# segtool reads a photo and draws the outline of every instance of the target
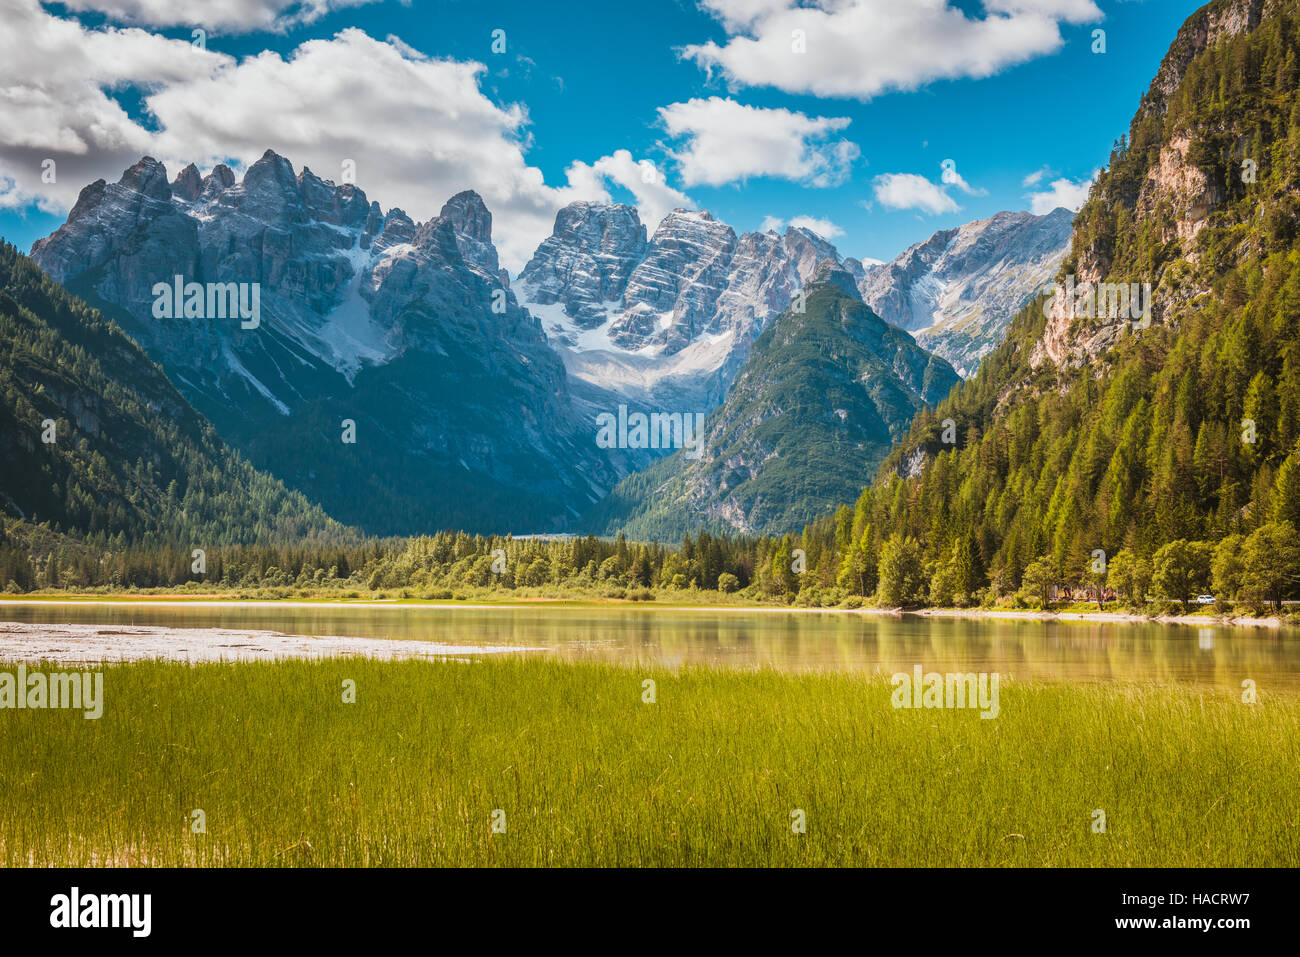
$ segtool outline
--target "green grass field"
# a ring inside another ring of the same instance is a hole
[[[1268,696],[1249,706],[1230,694],[1146,686],[1002,685],[1000,717],[983,721],[976,710],[894,710],[887,679],[840,674],[641,669],[514,657],[472,662],[382,662],[363,660],[198,666],[153,662],[105,667],[103,717],[93,721],[71,711],[0,711],[0,863],[7,865],[763,865],[1296,866],[1300,860],[1300,698]],[[356,681],[356,704],[342,703],[343,679]],[[193,810],[205,811],[207,833],[191,833]],[[656,681],[656,703],[642,703],[645,678]],[[794,810],[806,813],[806,834],[791,830]],[[1093,833],[1094,809],[1106,812],[1106,833]],[[495,810],[504,810],[505,833],[492,831]]]

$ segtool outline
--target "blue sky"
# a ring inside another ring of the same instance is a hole
[[[987,0],[979,2],[852,0],[672,0],[635,4],[390,0],[71,0],[66,4],[3,0],[13,7],[0,48],[0,174],[0,234],[24,248],[59,225],[81,186],[99,176],[111,180],[146,150],[166,162],[174,175],[182,162],[247,164],[269,147],[335,181],[347,159],[370,198],[426,219],[459,188],[478,188],[495,215],[494,233],[506,264],[516,272],[565,201],[605,198],[637,203],[649,225],[676,204],[706,208],[741,232],[792,221],[815,223],[846,255],[887,259],[934,232],[1007,209],[1049,208],[1054,198],[1073,206],[1123,131],[1177,29],[1198,4],[1179,0]],[[58,164],[55,184],[40,181],[45,158]],[[196,24],[207,29],[205,51],[190,43]],[[1105,30],[1105,53],[1093,53],[1096,29]]]

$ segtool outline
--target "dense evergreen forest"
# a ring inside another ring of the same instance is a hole
[[[887,602],[924,600],[941,604],[977,600],[982,591],[1041,593],[1049,583],[1110,587],[1122,595],[1154,593],[1180,599],[1201,591],[1263,600],[1300,594],[1300,558],[1295,545],[1300,518],[1300,305],[1300,5],[1288,2],[1254,30],[1223,39],[1198,53],[1190,45],[1212,10],[1203,8],[1182,30],[1124,140],[1120,141],[1081,211],[1062,276],[1089,273],[1112,282],[1151,282],[1164,313],[1152,327],[1123,333],[1115,347],[1073,363],[1033,362],[1047,323],[1041,301],[1020,313],[1003,344],[936,410],[923,412],[856,505],[848,548],[862,552],[862,565],[878,569]],[[1186,139],[1186,166],[1205,178],[1204,195],[1218,201],[1193,233],[1168,195],[1154,187]],[[1101,319],[1077,318],[1069,338],[1085,343]],[[944,443],[945,420],[955,427],[955,442]]]
[[[178,393],[163,373],[120,328],[67,292],[9,243],[0,242],[0,453],[4,466],[0,505],[5,515],[48,524],[52,530],[79,535],[101,548],[142,540],[166,541],[249,542],[271,539],[337,539],[351,534],[309,501],[253,467],[220,439],[209,424]]]

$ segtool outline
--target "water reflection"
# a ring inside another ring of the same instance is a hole
[[[1086,681],[1137,680],[1239,688],[1243,679],[1252,678],[1264,689],[1300,691],[1300,640],[1289,631],[1148,624],[903,618],[826,613],[723,612],[633,608],[543,608],[433,609],[402,606],[234,607],[165,607],[111,604],[78,606],[0,606],[0,619],[29,622],[125,624],[262,629],[287,633],[373,637],[471,644],[544,646],[561,659],[669,664],[698,663],[744,667],[766,666],[786,670],[909,671],[916,662],[933,671],[995,671],[1014,679]]]

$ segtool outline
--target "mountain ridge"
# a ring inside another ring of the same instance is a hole
[[[86,186],[67,223],[33,247],[33,259],[65,285],[114,317],[159,361],[199,410],[256,462],[349,522],[382,534],[462,525],[472,530],[560,530],[631,467],[624,456],[596,451],[584,411],[568,395],[566,372],[537,323],[510,292],[491,241],[491,216],[476,193],[454,195],[437,218],[418,225],[396,207],[385,213],[353,184],[332,185],[269,150],[239,181],[221,166],[199,181],[190,166],[169,185],[163,165],[148,157],[128,169],[118,183]],[[199,283],[258,283],[262,315],[258,327],[249,331],[211,315],[178,323],[153,317],[153,286],[178,275]],[[354,422],[353,443],[346,443],[346,422]]]
[[[919,410],[942,399],[960,379],[947,361],[920,348],[908,333],[880,319],[860,298],[854,276],[825,259],[801,296],[763,329],[723,405],[706,419],[704,449],[700,461],[690,461],[682,450],[623,480],[587,517],[589,529],[599,533],[623,532],[634,538],[674,539],[701,528],[715,533],[778,534],[793,531],[851,497],[861,485],[861,478],[879,464]]]
[[[348,541],[356,536],[280,482],[256,470],[236,451],[230,449],[166,378],[165,374],[118,326],[65,291],[11,245],[0,240],[0,363],[6,371],[0,390],[0,447],[6,466],[0,478],[0,511],[29,523],[44,522],[63,533],[131,543],[143,540],[180,542],[194,547],[274,541]]]

